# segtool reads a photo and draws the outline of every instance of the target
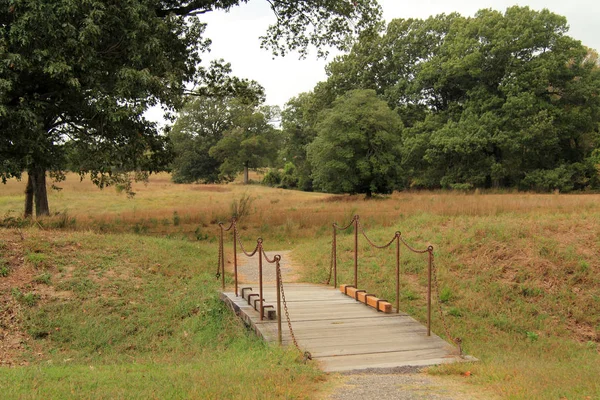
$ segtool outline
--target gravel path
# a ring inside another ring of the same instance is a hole
[[[253,258],[249,258],[244,255],[238,255],[238,276],[240,283],[255,283],[259,281],[259,275],[258,273],[259,263],[257,254]],[[280,255],[281,259],[280,264],[282,276],[284,282],[296,282],[298,278],[296,274],[297,269],[294,265],[293,260],[290,255],[290,250],[283,250],[281,251],[267,251],[266,254],[269,259],[273,259],[275,255]],[[263,257],[263,284],[272,284],[276,283],[275,264],[270,264]]]
[[[332,400],[343,400],[353,398],[363,399],[394,400],[463,400],[472,399],[481,400],[495,398],[489,394],[484,395],[476,393],[474,388],[454,379],[445,378],[427,375],[415,367],[404,367],[389,369],[376,369],[337,375],[339,381],[331,393],[327,394],[323,399]]]

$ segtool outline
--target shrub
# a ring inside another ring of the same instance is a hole
[[[281,182],[282,178],[280,171],[277,169],[270,169],[264,177],[262,181],[263,184],[269,186],[274,187],[278,186]]]
[[[284,165],[283,175],[281,179],[280,187],[285,189],[292,188],[296,188],[298,185],[298,179],[296,175],[296,168],[294,164],[289,162]]]
[[[568,169],[565,165],[562,165],[552,170],[544,170],[540,169],[527,173],[524,179],[521,181],[521,185],[524,189],[528,189],[540,192],[550,192],[556,190],[563,192],[568,192],[572,190],[574,186],[572,180],[573,176],[573,172]]]
[[[243,217],[250,215],[251,211],[251,205],[254,199],[247,193],[245,193],[238,199],[234,198],[230,206],[231,213],[232,217],[236,218],[239,222]]]

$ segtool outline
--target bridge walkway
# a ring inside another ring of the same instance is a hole
[[[294,335],[300,348],[311,353],[313,360],[317,360],[325,371],[343,371],[373,368],[389,368],[407,366],[427,366],[455,362],[476,360],[468,356],[460,357],[459,350],[433,333],[428,337],[426,327],[405,313],[381,313],[329,286],[300,283],[285,283],[285,295]],[[278,342],[277,322],[265,319],[260,321],[259,314],[241,295],[237,298],[234,292],[222,292],[222,298],[267,342]],[[265,301],[275,304],[276,298],[276,286],[268,283],[263,290]],[[285,317],[283,317],[282,332],[283,344],[292,344],[293,342]],[[257,284],[243,284],[242,287],[252,287],[256,290]]]

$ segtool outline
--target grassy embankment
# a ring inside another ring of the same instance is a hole
[[[214,394],[223,389],[222,397],[233,396],[240,380],[266,397],[305,396],[314,392],[319,375],[315,371],[292,362],[293,354],[266,349],[225,313],[215,298],[214,268],[216,221],[226,219],[233,203],[248,195],[252,200],[249,214],[241,223],[247,242],[262,235],[267,249],[292,248],[295,260],[309,266],[302,272],[306,281],[324,281],[329,265],[331,221],[344,223],[357,213],[369,235],[380,244],[399,229],[407,241],[418,248],[434,245],[444,311],[453,335],[463,337],[465,350],[482,360],[478,363],[432,368],[431,373],[452,375],[470,384],[483,386],[506,398],[533,399],[563,398],[574,399],[600,399],[600,261],[600,195],[531,195],[525,194],[469,195],[438,193],[396,194],[387,199],[371,200],[241,186],[172,185],[166,176],[158,176],[147,186],[138,186],[133,201],[110,190],[96,191],[90,184],[67,181],[64,191],[51,195],[51,208],[63,213],[41,223],[83,232],[25,231],[23,265],[40,273],[18,293],[11,294],[15,303],[28,304],[27,291],[36,292],[43,285],[67,296],[43,296],[35,305],[23,305],[23,326],[34,339],[27,343],[30,366],[10,370],[3,382],[47,393],[74,385],[91,393],[106,384],[123,397],[143,389],[150,393]],[[393,301],[393,251],[373,251],[361,240],[359,286]],[[403,253],[401,307],[423,321],[425,314],[425,259]],[[0,195],[0,215],[20,213],[23,187],[11,182]],[[262,358],[267,367],[283,363],[270,383],[261,384],[246,365],[254,357]],[[340,236],[340,282],[350,281],[352,234]],[[444,333],[438,317],[434,314],[434,332]],[[58,242],[69,248],[81,244],[77,251],[67,252]],[[51,261],[35,264],[42,253]],[[293,379],[288,377],[285,368],[295,371]],[[89,322],[108,329],[91,329]],[[219,380],[213,386],[197,383]],[[137,379],[115,379],[128,374]],[[136,381],[148,382],[149,390]]]

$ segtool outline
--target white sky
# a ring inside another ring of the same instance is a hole
[[[312,90],[316,83],[326,78],[324,68],[332,56],[327,60],[316,60],[316,51],[311,51],[305,60],[299,60],[298,55],[293,53],[274,59],[268,51],[261,49],[259,37],[275,19],[266,1],[253,0],[246,4],[234,8],[229,12],[213,12],[200,17],[207,23],[206,36],[212,39],[211,53],[205,54],[205,61],[222,58],[231,63],[234,76],[256,80],[266,89],[267,104],[283,106],[290,98],[300,93]],[[479,9],[490,8],[502,11],[513,5],[528,6],[536,10],[546,8],[555,13],[566,17],[570,28],[569,35],[581,41],[587,46],[600,51],[600,0],[533,0],[529,1],[483,0],[379,0],[384,12],[384,18],[387,22],[395,18],[425,18],[442,13],[458,12],[465,16],[472,16]],[[153,110],[148,115],[152,120],[162,121],[160,110]]]

